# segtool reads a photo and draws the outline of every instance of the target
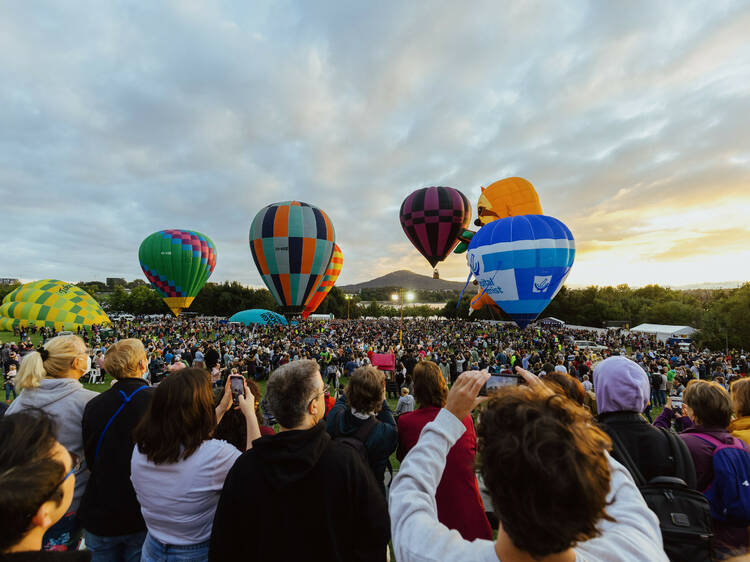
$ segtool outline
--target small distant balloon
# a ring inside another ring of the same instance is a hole
[[[306,318],[315,311],[324,300],[334,285],[343,267],[343,255],[338,245],[334,244],[334,251],[325,273],[325,277],[301,314],[302,318]]]
[[[175,315],[179,316],[182,310],[189,307],[212,273],[216,264],[216,248],[213,242],[204,234],[190,230],[170,229],[153,233],[142,242],[139,249],[139,259],[142,270],[149,281]]]
[[[405,233],[414,246],[427,260],[433,268],[447,257],[459,242],[458,236],[465,230],[471,219],[471,206],[463,193],[451,187],[428,187],[419,189],[410,194],[403,202],[400,209],[400,222]]]

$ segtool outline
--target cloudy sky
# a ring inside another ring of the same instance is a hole
[[[475,208],[481,186],[507,176],[524,176],[537,187],[545,213],[564,221],[576,236],[578,253],[568,284],[681,284],[750,279],[750,4],[741,1],[585,2],[310,2],[306,1],[4,2],[0,19],[0,185],[3,256],[0,276],[78,280],[143,277],[137,261],[138,243],[151,232],[166,228],[194,229],[208,234],[218,246],[218,263],[212,278],[261,285],[248,247],[248,227],[255,213],[269,203],[296,198],[321,207],[332,217],[344,256],[342,283],[358,282],[402,267],[429,275],[431,266],[411,247],[398,222],[399,203],[415,188],[443,184],[463,190]],[[452,256],[439,267],[443,278],[466,279],[465,257]]]

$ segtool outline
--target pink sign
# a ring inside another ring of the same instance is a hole
[[[395,355],[391,353],[385,354],[373,354],[370,358],[372,365],[382,370],[387,371],[395,371]]]

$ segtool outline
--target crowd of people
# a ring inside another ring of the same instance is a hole
[[[386,560],[393,554],[396,560],[709,560],[747,551],[750,499],[741,482],[728,482],[730,471],[750,477],[750,381],[744,351],[718,352],[670,346],[653,338],[621,330],[595,331],[536,326],[521,330],[508,323],[410,319],[403,323],[390,319],[293,323],[289,326],[245,326],[218,319],[137,318],[69,335],[42,334],[43,346],[32,345],[27,333],[0,348],[8,406],[0,422],[0,519],[15,523],[0,526],[0,560],[22,560],[53,553],[62,560],[203,560],[257,559]],[[100,394],[80,384],[94,373],[107,374],[113,384]],[[653,498],[667,488],[672,497],[689,498],[669,512]],[[499,373],[520,383],[485,392],[489,379]],[[393,370],[383,371],[372,364],[382,354],[393,356]],[[597,344],[597,351],[575,344],[582,339]],[[393,454],[402,464],[393,471]],[[654,422],[651,410],[663,408]]]

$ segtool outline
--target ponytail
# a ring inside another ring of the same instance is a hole
[[[31,389],[39,387],[46,375],[41,354],[36,350],[29,353],[23,357],[20,368],[15,380],[15,388],[19,392],[25,389]]]
[[[33,351],[24,356],[16,380],[16,388],[19,392],[23,390],[37,388],[41,385],[41,381],[46,377],[57,378],[65,377],[71,369],[73,360],[80,355],[86,352],[86,346],[82,339],[74,335],[60,336],[50,339],[42,348]]]

